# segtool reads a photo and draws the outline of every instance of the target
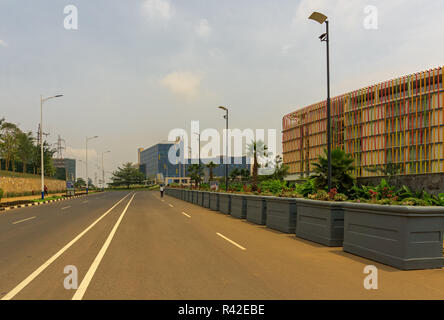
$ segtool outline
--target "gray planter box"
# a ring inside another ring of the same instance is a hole
[[[436,207],[423,207],[391,206],[351,203],[343,203],[344,215],[344,235],[343,250],[347,252],[389,265],[404,270],[440,268],[444,266],[443,249],[444,208]]]
[[[304,199],[297,199],[297,211],[296,236],[308,240],[322,244],[331,247],[338,247],[342,246],[344,233],[344,213],[340,202],[321,201]]]
[[[219,209],[219,193],[214,192],[210,192],[210,209],[213,210],[218,211]]]
[[[295,233],[296,225],[297,207],[296,203],[296,199],[291,198],[269,197],[265,197],[267,209],[267,213],[266,226],[272,229],[287,233]]]
[[[219,193],[219,211],[225,214],[230,214],[231,210],[231,194],[227,193]]]
[[[203,192],[203,207],[208,208],[210,208],[210,192]]]
[[[266,202],[265,197],[261,196],[257,196],[251,195],[253,196],[246,196],[246,217],[247,221],[255,223],[261,225],[265,225],[266,223]]]
[[[181,195],[180,199],[184,201],[185,200],[186,190],[182,189],[181,191]]]
[[[193,204],[197,204],[198,200],[198,191],[193,190],[192,192],[191,190],[192,196],[192,202]]]
[[[246,197],[245,195],[233,194],[231,196],[231,210],[230,212],[231,216],[242,219],[246,219],[246,203],[247,205]]]
[[[204,192],[201,191],[197,191],[197,205],[203,206],[203,202]]]

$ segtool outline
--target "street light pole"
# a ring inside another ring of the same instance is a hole
[[[51,99],[61,97],[64,95],[58,95],[46,98],[45,97],[44,99],[42,95],[40,95],[40,117],[40,128],[39,137],[40,141],[41,161],[41,198],[43,201],[45,192],[44,187],[44,162],[43,143],[43,103],[48,100]]]
[[[105,174],[104,167],[104,154],[112,152],[109,150],[105,152],[102,152],[102,188],[104,191],[105,182],[104,178]]]
[[[224,117],[226,120],[226,151],[225,166],[224,164],[225,170],[225,191],[229,190],[228,189],[228,135],[229,117],[229,113],[228,108],[223,106],[219,106],[219,108],[226,111],[226,113],[224,116]]]
[[[200,180],[201,177],[201,170],[200,172],[201,164],[201,157],[200,159],[201,152],[200,154],[201,150],[200,151],[201,147],[201,134],[199,133],[194,133],[194,134],[198,135],[199,143],[198,157],[199,159],[198,166],[198,170],[199,180]],[[200,181],[199,182],[199,186],[200,185]]]
[[[317,12],[313,12],[310,16],[309,19],[316,21],[321,24],[325,22],[326,26],[326,33],[319,36],[320,40],[326,42],[327,69],[327,130],[327,146],[328,168],[327,180],[328,182],[328,190],[330,191],[332,188],[332,174],[331,151],[331,112],[330,89],[330,73],[329,50],[329,22],[327,17],[321,13]]]
[[[86,160],[85,164],[86,168],[86,194],[88,194],[89,185],[88,170],[88,141],[95,138],[98,138],[98,136],[94,136],[92,137],[86,137]]]

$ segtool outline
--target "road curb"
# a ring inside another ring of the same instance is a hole
[[[83,194],[85,195],[81,195],[63,198],[62,199],[50,200],[42,202],[29,203],[13,206],[0,208],[0,214],[5,213],[10,210],[20,208],[28,207],[46,204],[54,202],[57,202],[72,199],[83,197],[91,194]]]

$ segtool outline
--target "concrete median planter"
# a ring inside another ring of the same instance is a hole
[[[269,197],[265,197],[266,202],[267,212],[266,226],[272,229],[287,233],[294,233],[296,228],[296,224],[297,208],[296,199],[291,198]]]
[[[210,192],[203,192],[203,207],[208,208],[210,208]]]
[[[191,191],[192,195],[192,199],[191,201],[193,204],[197,204],[198,197],[197,195],[198,191],[193,190]]]
[[[331,247],[338,247],[342,246],[344,231],[344,213],[340,202],[321,201],[304,199],[297,199],[297,211],[296,236],[308,240],[322,244]]]
[[[381,205],[350,203],[343,203],[344,215],[344,235],[343,250],[347,252],[403,270],[440,268],[444,267],[443,248],[444,208],[434,207],[387,206]]]
[[[209,201],[210,205],[210,209],[213,210],[218,211],[219,209],[219,193],[214,192],[210,192],[209,194],[210,199]]]
[[[230,214],[231,210],[231,194],[227,193],[219,193],[219,211],[222,213],[226,214]]]
[[[202,206],[203,206],[203,202],[204,194],[206,192],[201,191],[197,191],[197,205]]]
[[[261,196],[257,196],[251,195],[253,196],[247,196],[246,199],[246,217],[247,221],[261,225],[265,225],[266,223],[266,202],[265,197]]]
[[[230,215],[237,218],[244,219],[246,218],[246,205],[247,201],[245,195],[236,194],[232,194],[231,197],[231,206]]]

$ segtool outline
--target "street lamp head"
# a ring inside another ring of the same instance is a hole
[[[328,36],[327,33],[323,33],[323,34],[319,36],[319,39],[322,41],[326,41]]]
[[[321,13],[317,12],[313,12],[310,16],[309,19],[316,21],[321,24],[322,24],[326,21],[328,17]]]
[[[217,107],[223,110],[228,111],[228,109],[227,108],[223,106],[221,106]]]
[[[58,95],[54,96],[55,98],[62,97],[63,97],[63,94]]]

